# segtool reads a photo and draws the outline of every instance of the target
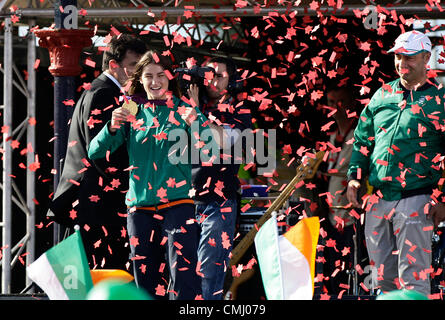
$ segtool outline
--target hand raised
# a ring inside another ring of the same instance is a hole
[[[126,108],[125,108],[119,107],[121,108],[116,108],[112,113],[111,124],[109,128],[110,132],[114,133],[115,132],[116,132],[124,122],[128,121],[128,116],[130,115],[130,111]]]
[[[189,127],[197,118],[197,113],[194,107],[185,107],[184,111],[181,115],[181,117],[186,123]]]
[[[199,89],[198,85],[192,83],[187,91],[189,97],[191,101],[191,104],[193,107],[198,106],[199,106]]]

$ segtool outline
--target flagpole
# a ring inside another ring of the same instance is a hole
[[[274,234],[276,239],[275,244],[276,242],[276,249],[278,256],[278,262],[280,273],[281,290],[281,294],[282,300],[285,300],[284,293],[284,284],[282,272],[281,261],[280,257],[281,255],[280,253],[279,242],[278,226],[277,221],[277,212],[275,211],[274,210],[271,214],[271,216],[274,222]]]

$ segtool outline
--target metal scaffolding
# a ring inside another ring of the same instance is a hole
[[[26,132],[26,142],[35,148],[36,136],[35,126],[28,124],[28,120],[36,117],[36,72],[34,66],[36,58],[36,39],[33,33],[29,32],[27,37],[27,71],[28,77],[26,82],[15,68],[13,56],[13,23],[11,17],[16,16],[20,17],[22,23],[28,23],[30,29],[38,23],[38,19],[54,19],[54,9],[50,7],[43,7],[39,5],[40,1],[28,1],[28,7],[9,10],[14,1],[0,0],[0,15],[4,20],[4,58],[2,71],[4,80],[3,93],[3,122],[2,126],[3,140],[1,145],[3,168],[1,185],[2,193],[2,219],[0,223],[2,238],[0,261],[1,267],[1,294],[11,294],[11,277],[12,269],[26,248],[26,265],[32,263],[35,258],[35,172],[31,170],[26,170],[26,189],[16,186],[12,177],[12,149],[10,141],[22,136]],[[179,2],[171,0],[157,6],[138,0],[130,1],[135,7],[131,8],[118,6],[119,1],[100,1],[96,0],[95,3],[101,3],[102,7],[88,8],[86,16],[79,16],[79,19],[92,20],[103,23],[105,19],[111,19],[116,22],[123,21],[123,17],[133,25],[153,23],[156,17],[163,17],[178,21],[177,17],[182,17],[187,9],[199,15],[199,19],[192,19],[184,21],[181,27],[195,37],[198,28],[185,28],[185,24],[207,25],[210,30],[217,24],[215,17],[261,17],[275,14],[286,15],[292,12],[294,16],[317,15],[317,11],[307,7],[281,6],[266,7],[254,1],[245,0],[246,6],[235,10],[234,6],[228,6],[216,8],[211,6],[189,9],[185,7],[174,6]],[[13,101],[13,85],[27,98],[27,116],[16,129],[12,129]],[[12,245],[12,206],[13,202],[26,216],[26,233],[17,244]],[[436,17],[443,13],[436,9],[429,11],[424,4],[403,4],[397,6],[397,13],[405,15],[412,14],[419,16]],[[336,10],[331,7],[320,8],[325,15],[336,13],[346,16],[353,16],[355,10],[363,10],[365,4],[350,4],[342,10]],[[217,35],[213,34],[199,40],[218,42],[225,39],[230,45],[235,46],[235,42],[229,42],[230,37],[226,34]],[[37,149],[27,153],[27,169],[34,163]],[[168,23],[157,30],[162,34],[172,34]],[[239,30],[239,26],[233,24],[231,32],[237,32],[240,38],[244,36],[244,30]],[[86,7],[87,1],[80,1],[79,7]],[[30,280],[26,278],[26,286],[31,285]],[[14,72],[19,80],[14,82]],[[21,194],[22,190],[26,190],[26,195]]]
[[[3,121],[3,139],[2,143],[3,155],[3,167],[1,188],[2,192],[2,221],[0,225],[2,229],[2,258],[0,262],[2,269],[2,294],[11,294],[11,271],[25,249],[27,250],[26,263],[31,263],[35,258],[35,205],[34,201],[35,195],[35,171],[26,170],[26,197],[22,195],[21,189],[15,183],[12,177],[12,148],[9,142],[13,139],[19,139],[26,131],[26,139],[28,144],[35,147],[35,126],[28,125],[28,120],[35,117],[36,112],[35,95],[36,85],[34,63],[36,56],[35,35],[29,32],[27,42],[28,79],[25,83],[13,61],[13,26],[10,18],[6,18],[4,33],[4,52],[3,71],[4,82]],[[13,129],[12,124],[13,107],[14,103],[12,95],[14,84],[27,99],[27,116],[18,127]],[[12,202],[26,215],[26,233],[16,245],[12,246]],[[35,160],[35,149],[34,152],[28,152],[26,166],[29,167]],[[13,81],[13,71],[18,76],[19,82]],[[31,27],[34,22],[32,18],[29,22]],[[26,279],[27,285],[31,282]]]

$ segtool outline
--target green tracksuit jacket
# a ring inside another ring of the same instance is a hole
[[[159,105],[154,108],[141,104],[135,121],[122,126],[113,135],[108,128],[108,122],[91,142],[88,149],[88,155],[91,159],[106,158],[108,152],[114,152],[121,144],[126,143],[129,156],[129,189],[126,195],[126,203],[128,207],[138,207],[155,206],[170,201],[190,198],[192,194],[189,194],[191,187],[191,167],[190,156],[186,157],[186,161],[175,163],[171,161],[173,156],[182,153],[189,155],[190,149],[194,148],[191,137],[199,134],[192,134],[191,129],[181,118],[178,107],[187,105],[174,96],[173,105]],[[207,127],[208,119],[196,108],[198,116],[196,127],[200,128]],[[180,132],[187,136],[185,145],[180,140],[176,134]],[[169,134],[173,132],[174,129],[176,139],[169,141]]]
[[[357,168],[361,168],[361,178],[368,176],[370,185],[381,191],[385,200],[391,201],[401,199],[401,190],[410,190],[432,186],[436,186],[442,174],[442,170],[439,166],[440,162],[440,155],[445,155],[445,89],[427,83],[416,91],[402,91],[399,78],[378,89],[362,112],[354,136],[355,140],[348,172],[348,180],[356,179],[359,172]]]

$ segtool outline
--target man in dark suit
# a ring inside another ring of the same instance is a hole
[[[76,105],[70,125],[67,152],[60,180],[51,203],[48,216],[65,227],[80,226],[81,233],[90,267],[118,268],[123,270],[128,259],[129,250],[126,241],[126,220],[125,193],[128,188],[128,174],[125,170],[128,166],[128,156],[124,146],[104,160],[92,160],[88,158],[87,153],[89,143],[111,117],[112,111],[123,103],[123,87],[143,53],[147,50],[146,43],[130,35],[122,34],[110,39],[107,48],[104,52],[102,67],[103,73],[91,83],[90,89],[84,91]]]

